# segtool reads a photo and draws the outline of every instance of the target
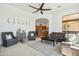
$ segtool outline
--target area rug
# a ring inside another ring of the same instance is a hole
[[[22,43],[18,43],[14,45],[6,48],[7,47],[1,47],[0,50],[0,56],[45,56],[45,55],[38,51],[27,45],[27,43],[23,44]]]
[[[47,56],[61,56],[61,55],[58,50],[56,45],[54,48],[53,45],[48,43],[44,42],[43,43],[39,41],[31,41],[26,44],[28,45],[42,53]]]

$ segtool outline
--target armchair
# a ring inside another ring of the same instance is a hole
[[[36,32],[34,31],[29,31],[28,36],[28,40],[35,40],[36,38]]]
[[[2,42],[4,47],[8,47],[17,43],[16,36],[15,38],[12,32],[2,32],[1,34],[2,38]]]

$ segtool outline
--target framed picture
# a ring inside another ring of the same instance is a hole
[[[22,26],[24,24],[22,19]]]
[[[19,19],[18,20],[18,24],[20,24]]]
[[[26,20],[26,24],[27,26],[27,22]]]
[[[9,22],[10,18],[8,16],[7,22],[10,23],[10,20]]]
[[[13,22],[15,25],[15,18],[13,18]]]
[[[29,24],[30,26],[30,22],[29,20]]]

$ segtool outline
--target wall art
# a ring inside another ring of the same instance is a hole
[[[9,22],[10,18],[8,16],[7,22],[10,23],[10,20]]]
[[[22,26],[24,24],[22,19]]]
[[[18,20],[18,24],[20,24],[19,19]]]
[[[27,22],[26,20],[26,24],[27,26]]]
[[[15,18],[13,18],[13,22],[15,25]]]

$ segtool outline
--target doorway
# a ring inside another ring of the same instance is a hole
[[[47,37],[49,32],[49,23],[48,19],[42,18],[40,18],[36,20],[36,26],[35,24],[36,32],[36,37],[40,37],[39,38],[43,37]]]

